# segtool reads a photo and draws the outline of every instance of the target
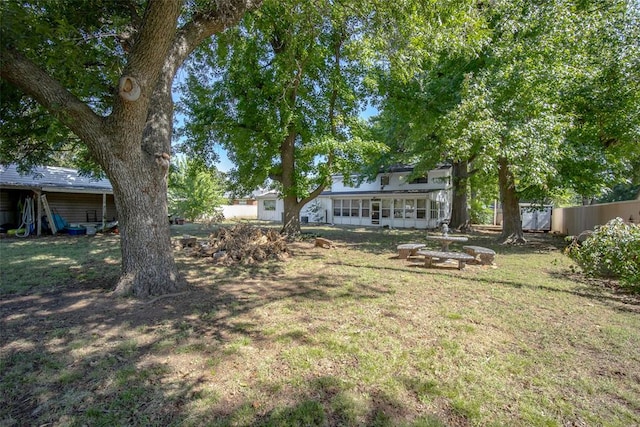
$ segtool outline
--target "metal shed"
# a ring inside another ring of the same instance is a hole
[[[551,230],[552,226],[552,220],[551,222],[553,207],[550,205],[537,205],[520,203],[522,229],[528,231],[542,231],[547,232]]]

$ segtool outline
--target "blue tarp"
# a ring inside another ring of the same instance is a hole
[[[68,226],[68,223],[58,214],[53,214],[53,220],[56,227],[59,231],[63,230],[64,228]]]

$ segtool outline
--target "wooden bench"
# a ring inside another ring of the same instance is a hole
[[[442,261],[445,261],[449,259],[458,260],[458,269],[461,270],[463,269],[468,261],[472,261],[476,258],[468,254],[459,252],[446,252],[427,250],[418,250],[416,254],[420,256],[424,256],[425,260],[425,267],[431,267],[433,258],[438,259]]]
[[[417,251],[422,248],[426,247],[426,244],[409,243],[407,244],[401,244],[397,246],[398,254],[398,259],[406,259],[410,256],[416,255]]]
[[[474,257],[475,260],[479,256],[479,263],[483,265],[492,265],[494,261],[496,253],[492,250],[487,248],[476,246],[463,246],[463,250],[468,254]]]

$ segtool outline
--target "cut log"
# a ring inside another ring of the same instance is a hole
[[[333,247],[335,247],[335,245],[331,240],[319,237],[318,236],[315,240],[314,247],[320,247],[329,249]]]

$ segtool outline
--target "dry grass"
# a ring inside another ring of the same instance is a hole
[[[108,278],[117,274],[117,268],[99,258],[112,259],[114,254],[98,240],[87,239],[79,253],[51,258],[44,244],[38,250],[10,241],[1,241],[2,279],[0,362],[1,386],[0,424],[5,425],[418,425],[567,425],[640,425],[640,303],[636,297],[619,293],[605,283],[581,280],[559,249],[562,241],[546,235],[531,235],[531,245],[513,248],[498,246],[492,233],[475,233],[469,242],[497,250],[497,268],[472,266],[463,271],[447,266],[430,269],[396,258],[395,245],[420,240],[424,232],[310,227],[310,231],[337,242],[337,249],[314,248],[310,240],[292,244],[293,257],[285,262],[271,261],[258,265],[223,267],[175,253],[190,286],[187,294],[146,304],[133,300],[112,298],[103,281],[68,270],[74,266],[90,276],[96,267]],[[30,257],[41,256],[58,285],[19,287],[9,270],[24,249]],[[178,232],[207,236],[207,228],[176,228]],[[91,264],[82,257],[97,244]]]

